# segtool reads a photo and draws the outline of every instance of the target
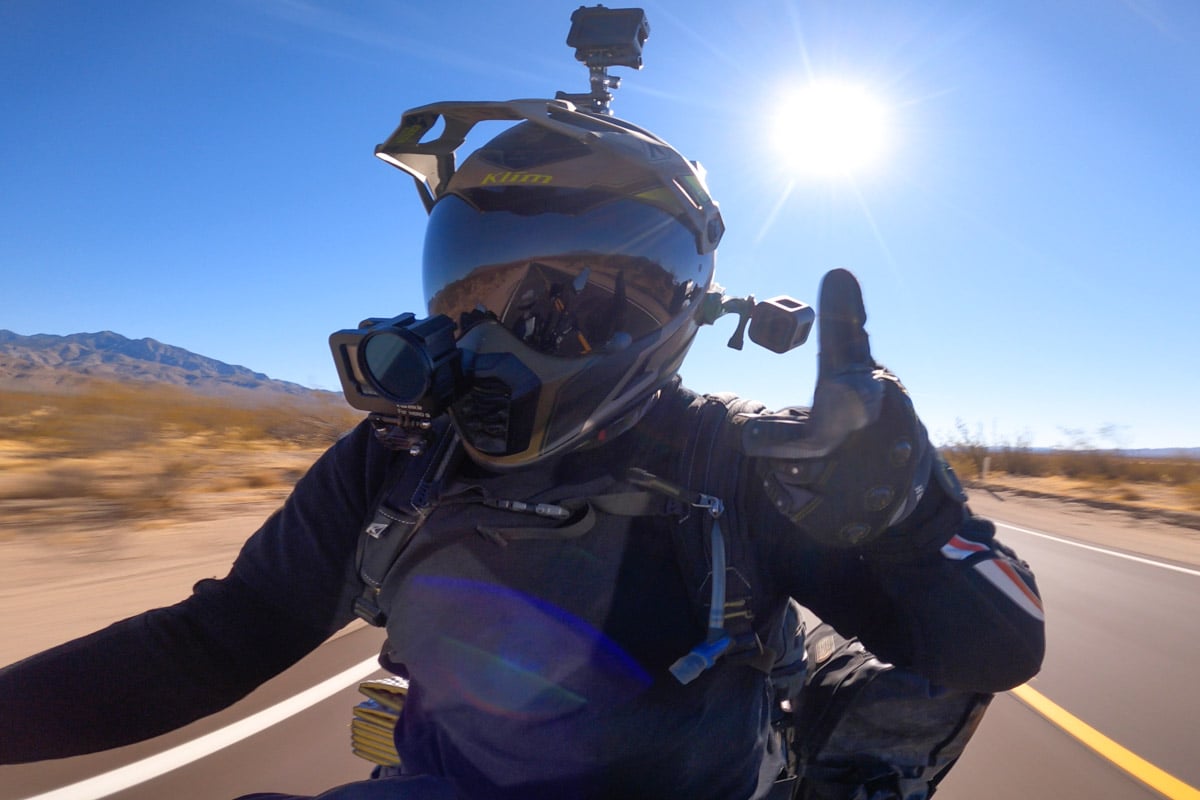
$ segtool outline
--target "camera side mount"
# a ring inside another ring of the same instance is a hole
[[[739,317],[738,325],[727,344],[731,349],[742,350],[747,329],[751,341],[773,352],[782,354],[802,345],[806,342],[815,321],[815,312],[811,306],[783,294],[764,301],[756,301],[753,295],[742,297],[728,297],[720,286],[715,287],[705,295],[700,316],[700,324],[712,324],[721,317],[732,313]]]

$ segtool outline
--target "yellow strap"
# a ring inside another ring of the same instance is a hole
[[[390,727],[394,727],[399,718],[398,713],[390,710],[368,708],[360,705],[355,707],[354,712],[354,717],[360,719],[372,721]]]

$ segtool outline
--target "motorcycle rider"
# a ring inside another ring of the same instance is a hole
[[[699,170],[662,141],[638,128],[551,101],[478,111],[515,122],[450,173],[432,177],[423,267],[427,311],[453,321],[464,386],[433,426],[431,452],[441,453],[433,501],[392,522],[413,528],[402,554],[374,586],[363,578],[358,550],[382,497],[417,460],[365,421],[330,448],[298,483],[286,503],[249,538],[226,577],[198,582],[190,597],[41,653],[0,671],[0,717],[19,722],[20,735],[0,738],[0,764],[72,756],[144,740],[226,707],[310,652],[353,619],[367,597],[388,630],[385,662],[412,680],[395,738],[401,774],[329,790],[328,798],[745,798],[766,796],[783,760],[771,734],[772,690],[761,657],[790,597],[912,679],[919,693],[957,692],[985,697],[1028,680],[1040,667],[1044,644],[1040,601],[1030,572],[966,506],[964,497],[931,445],[903,386],[871,357],[859,284],[841,269],[824,277],[819,304],[820,370],[812,407],[767,414],[758,404],[722,398],[730,412],[699,454],[689,444],[704,400],[681,386],[677,371],[707,313],[722,223]],[[813,771],[805,797],[867,797],[860,783]],[[682,538],[704,535],[711,576],[698,587],[681,563]],[[743,603],[736,615],[726,606],[696,614],[718,581]],[[688,508],[681,498],[709,498],[717,486],[722,507]],[[739,616],[741,640],[714,646]]]

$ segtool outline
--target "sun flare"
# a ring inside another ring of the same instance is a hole
[[[772,139],[781,160],[792,172],[819,177],[844,177],[860,174],[877,163],[888,145],[888,120],[885,105],[862,86],[834,81],[817,81],[785,96],[773,121]]]

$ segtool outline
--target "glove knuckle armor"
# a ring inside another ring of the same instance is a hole
[[[743,447],[750,457],[757,457],[756,468],[764,493],[778,511],[821,545],[852,548],[872,541],[912,510],[921,497],[930,472],[931,450],[923,427],[902,384],[891,374],[878,369],[874,376],[883,388],[878,417],[868,425],[847,435],[834,449],[816,458],[804,444],[809,415],[793,408],[776,414],[758,415],[744,425]]]

